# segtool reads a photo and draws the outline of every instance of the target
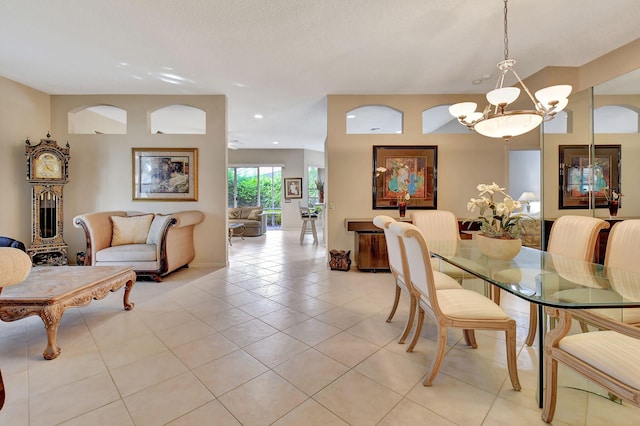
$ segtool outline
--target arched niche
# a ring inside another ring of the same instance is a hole
[[[430,108],[422,112],[422,134],[454,134],[469,133],[469,130],[458,122],[458,120],[449,113],[449,104],[445,105],[441,105]]]
[[[383,105],[366,105],[354,109],[346,113],[346,134],[401,134],[403,131],[403,113],[391,107]]]
[[[206,134],[206,112],[198,108],[186,105],[174,104],[152,111],[149,115],[150,130],[152,134]]]
[[[127,111],[123,109],[110,105],[95,105],[79,108],[68,113],[68,134],[127,134]]]
[[[549,121],[543,123],[543,132],[547,134],[568,134],[573,132],[573,114],[571,110],[566,109],[557,113],[553,119]]]
[[[623,105],[605,105],[594,109],[594,133],[598,134],[609,133],[638,133],[638,124],[639,116],[638,111],[631,107]]]

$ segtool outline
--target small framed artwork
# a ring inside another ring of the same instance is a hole
[[[133,200],[160,201],[197,201],[198,193],[198,176],[197,148],[132,148],[133,169]]]
[[[373,178],[372,209],[398,209],[398,202],[408,201],[407,206],[412,209],[437,209],[437,146],[373,146]]]
[[[302,178],[284,178],[284,194],[285,200],[290,199],[301,199],[303,195],[302,194]]]
[[[595,208],[607,208],[608,204],[607,198],[611,191],[620,192],[621,188],[620,174],[621,158],[621,145],[595,145],[593,159],[590,160],[589,145],[559,145],[559,209],[584,209],[589,208],[589,198],[593,195]]]

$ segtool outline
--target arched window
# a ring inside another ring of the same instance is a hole
[[[127,134],[127,111],[117,107],[109,105],[95,105],[93,106],[85,107],[68,113],[68,134]]]
[[[423,111],[422,116],[422,134],[451,134],[470,133],[467,127],[459,123],[457,119],[450,114],[448,109],[450,105],[440,105]]]
[[[198,108],[185,105],[176,104],[163,107],[150,113],[150,130],[152,134],[206,134],[206,112]]]
[[[346,114],[346,134],[401,134],[403,130],[403,116],[402,112],[390,107],[382,105],[370,105],[357,108],[350,111]]]
[[[638,133],[638,123],[639,117],[638,112],[630,107],[619,105],[605,105],[594,110],[594,133]]]

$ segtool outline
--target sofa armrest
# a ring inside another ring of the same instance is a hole
[[[86,240],[85,265],[91,266],[95,264],[95,253],[111,245],[112,231],[111,216],[126,216],[126,211],[108,211],[106,212],[97,212],[84,214],[74,217],[73,222],[74,226],[84,230]]]
[[[267,214],[263,211],[264,212],[260,214],[261,230],[261,234],[262,234],[266,233],[267,229]]]
[[[189,211],[180,211],[169,215],[177,220],[175,227],[179,228],[187,226],[196,225],[203,222],[205,215],[200,211],[193,210]]]

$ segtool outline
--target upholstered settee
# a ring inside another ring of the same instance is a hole
[[[239,234],[243,232],[242,236],[260,236],[266,232],[266,216],[264,215],[262,206],[243,206],[245,207],[229,208],[228,211],[228,223],[240,223],[245,225],[245,229],[233,229],[234,234]]]
[[[73,221],[74,226],[84,230],[86,239],[85,266],[110,265],[131,265],[138,276],[150,276],[159,282],[164,276],[177,269],[188,265],[196,255],[193,239],[194,227],[204,220],[204,213],[195,210],[178,212],[164,215],[140,212],[110,211],[89,213],[76,216]]]

